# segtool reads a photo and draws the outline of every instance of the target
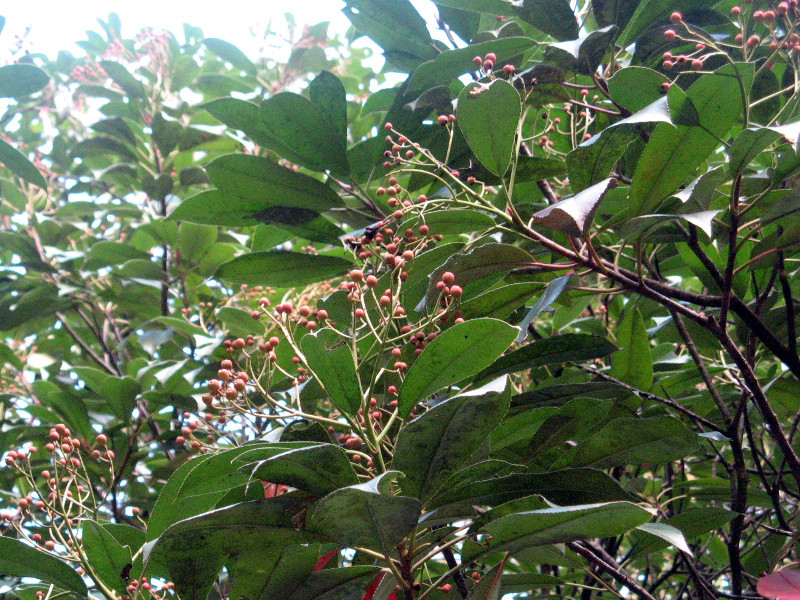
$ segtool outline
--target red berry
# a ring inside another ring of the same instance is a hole
[[[670,22],[674,24],[680,23],[682,20],[682,16],[680,12],[673,12],[670,17]]]
[[[670,29],[669,29],[664,32],[664,36],[667,41],[671,41],[675,39],[677,34],[674,30]]]
[[[447,285],[451,285],[455,280],[455,276],[452,272],[448,271],[447,271],[443,273],[441,277],[441,281],[445,283]]]
[[[463,293],[463,291],[461,287],[457,285],[453,285],[449,287],[449,292],[452,297],[457,298],[461,297]]]

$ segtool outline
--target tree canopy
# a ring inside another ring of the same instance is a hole
[[[800,497],[800,321],[800,14],[796,2],[667,0],[435,0],[437,21],[427,23],[408,0],[344,0],[351,31],[330,37],[327,23],[267,32],[261,57],[187,25],[181,33],[142,30],[130,37],[114,13],[80,43],[84,56],[17,53],[0,75],[0,595],[23,600],[75,597],[111,600],[420,600],[549,597],[643,600],[797,598]],[[363,35],[379,47],[386,65],[377,71],[369,49],[353,42]]]

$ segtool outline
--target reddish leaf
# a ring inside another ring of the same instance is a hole
[[[759,594],[769,598],[775,598],[779,600],[800,600],[800,570],[785,569],[774,572],[759,579],[757,585],[757,590]]]
[[[332,559],[338,555],[340,549],[336,549],[328,552],[319,557],[317,562],[312,570],[314,572],[324,569],[328,565]]]
[[[375,579],[368,587],[362,600],[372,600],[377,589],[385,574],[381,573]]]

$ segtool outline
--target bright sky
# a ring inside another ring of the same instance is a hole
[[[235,44],[252,57],[258,48],[251,39],[249,30],[263,31],[271,20],[281,22],[286,11],[293,13],[298,25],[331,21],[331,32],[345,33],[350,24],[341,12],[344,2],[340,0],[292,0],[288,3],[277,0],[224,0],[218,1],[192,0],[28,0],[3,2],[0,12],[6,19],[5,28],[0,36],[0,49],[5,51],[14,44],[14,36],[22,34],[27,26],[32,27],[25,47],[32,52],[41,52],[53,58],[59,50],[67,49],[77,55],[82,52],[73,42],[84,39],[86,30],[100,31],[97,18],[105,19],[112,10],[120,16],[124,36],[131,37],[144,26],[171,31],[182,40],[182,24],[187,23],[201,28],[207,37],[218,37]],[[427,18],[434,12],[430,0],[412,0]]]

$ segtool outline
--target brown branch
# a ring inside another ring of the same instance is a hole
[[[608,562],[596,554],[594,548],[589,548],[586,542],[570,542],[566,544],[568,548],[586,559],[601,571],[605,572],[618,582],[626,587],[639,596],[642,600],[656,600],[656,598],[647,590],[639,584],[639,582],[625,571],[612,559],[613,563]]]

